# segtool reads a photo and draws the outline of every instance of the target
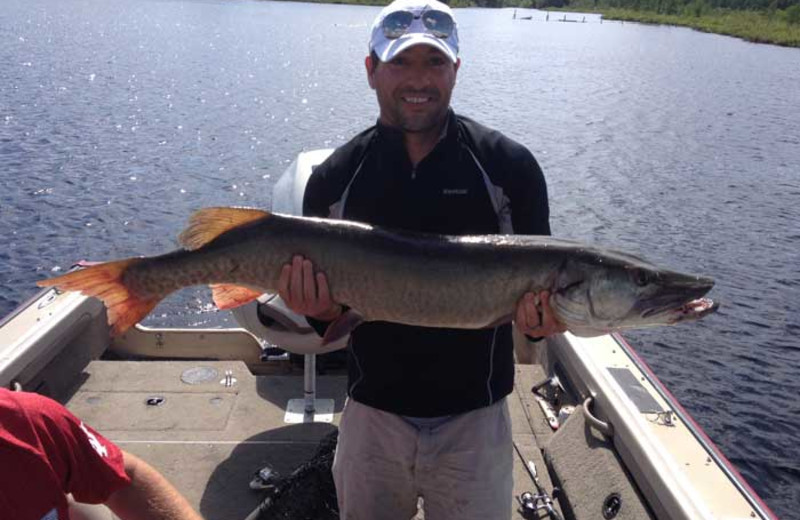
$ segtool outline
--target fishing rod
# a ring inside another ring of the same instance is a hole
[[[526,460],[516,442],[513,442],[515,450],[533,481],[536,488],[537,494],[529,492],[525,492],[517,497],[523,516],[537,514],[536,518],[538,518],[538,511],[544,510],[547,516],[555,520],[563,520],[563,518],[553,505],[553,500],[547,492],[542,486],[538,478],[538,473],[535,463],[531,460]]]

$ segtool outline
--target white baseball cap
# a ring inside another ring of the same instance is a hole
[[[427,44],[439,49],[455,63],[458,58],[458,42],[457,25],[449,6],[436,0],[396,0],[384,8],[376,18],[373,24],[369,46],[370,52],[374,51],[382,62],[391,61],[396,55],[417,44]]]

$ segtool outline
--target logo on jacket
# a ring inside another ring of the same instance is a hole
[[[107,449],[98,439],[94,434],[87,429],[83,422],[81,422],[80,427],[84,432],[87,436],[89,442],[93,449],[102,457],[107,457],[108,453]]]
[[[464,188],[444,188],[443,190],[443,194],[446,195],[464,195],[468,194],[468,189]]]

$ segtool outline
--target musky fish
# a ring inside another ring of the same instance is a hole
[[[250,302],[264,292],[277,292],[280,269],[296,255],[303,255],[328,277],[332,298],[350,309],[330,327],[323,342],[339,339],[363,321],[387,321],[428,327],[487,328],[511,321],[517,302],[528,291],[549,290],[550,302],[557,319],[576,335],[593,336],[617,330],[667,325],[701,318],[717,310],[718,304],[703,296],[714,286],[712,279],[665,270],[632,255],[550,237],[515,235],[441,236],[394,230],[347,221],[281,215],[249,208],[206,208],[195,213],[179,241],[184,248],[161,256],[133,258],[103,263],[38,282],[39,286],[54,286],[67,291],[78,291],[104,301],[113,334],[119,335],[145,317],[165,296],[186,286],[211,284],[213,300],[223,310]]]

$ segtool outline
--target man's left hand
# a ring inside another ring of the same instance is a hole
[[[561,333],[567,330],[566,326],[559,322],[556,318],[549,303],[549,299],[550,295],[549,291],[543,291],[539,293],[531,292],[526,293],[520,300],[517,305],[515,316],[515,321],[516,327],[524,334],[536,338],[546,337],[557,333]]]

